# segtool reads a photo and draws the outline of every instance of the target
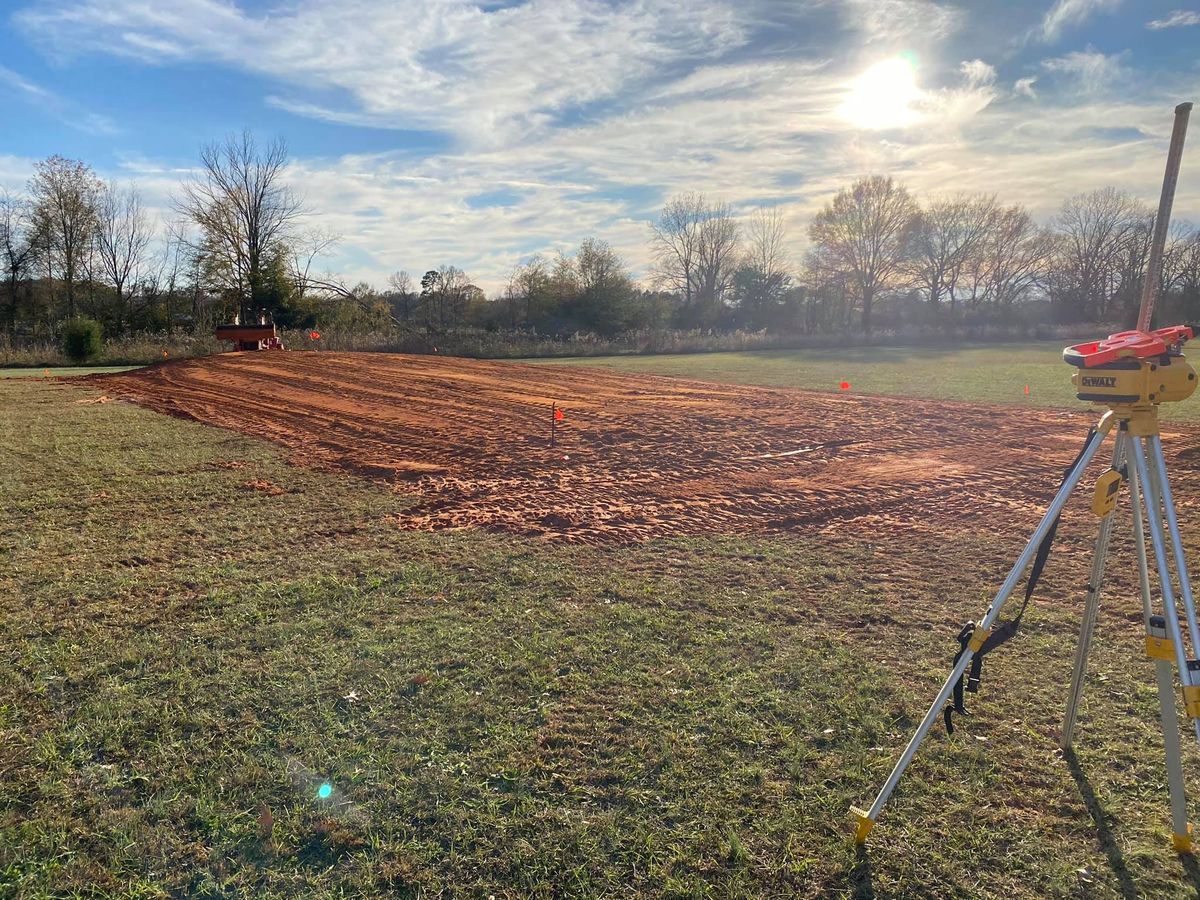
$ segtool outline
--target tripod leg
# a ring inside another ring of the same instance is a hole
[[[1139,585],[1142,600],[1147,654],[1153,660],[1160,705],[1160,718],[1163,734],[1171,814],[1173,846],[1179,852],[1192,852],[1191,828],[1187,819],[1187,806],[1181,754],[1181,744],[1175,696],[1172,662],[1173,652],[1168,642],[1165,619],[1153,615],[1153,609],[1143,526],[1143,500],[1136,467],[1129,472],[1133,519],[1133,535],[1138,565]]]
[[[1075,728],[1078,705],[1081,698],[1091,644],[1097,616],[1101,587],[1104,576],[1106,559],[1114,515],[1110,513],[1101,520],[1095,544],[1092,566],[1087,587],[1084,610],[1060,741],[1061,746],[1065,749],[1071,748]],[[1123,429],[1116,437],[1111,468],[1119,470],[1125,461],[1127,435]]]
[[[853,807],[852,813],[857,822],[855,843],[864,843],[879,814],[932,725],[940,714],[955,685],[989,634],[992,626],[1034,555],[1037,548],[1080,481],[1087,466],[1098,450],[1112,424],[1111,412],[1105,416],[1051,503],[1048,509],[993,600],[987,613],[976,628],[970,643],[960,657],[868,811]]]
[[[1172,494],[1169,483],[1161,439],[1157,434],[1148,438],[1149,451],[1154,470],[1153,474],[1165,514],[1175,560],[1178,579],[1192,646],[1194,652],[1200,652],[1200,629],[1197,622],[1197,616]]]
[[[1163,602],[1163,617],[1172,643],[1185,698],[1185,708],[1190,716],[1195,718],[1197,710],[1196,698],[1200,686],[1193,686],[1193,676],[1188,664],[1183,635],[1180,626],[1166,551],[1162,517],[1163,504],[1158,490],[1160,485],[1158,479],[1152,476],[1141,437],[1132,437],[1134,459],[1139,487],[1144,492],[1146,516],[1158,571]],[[1189,617],[1189,625],[1195,621],[1194,610]],[[1200,739],[1200,723],[1197,723],[1197,732]]]

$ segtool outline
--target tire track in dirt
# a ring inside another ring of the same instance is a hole
[[[582,543],[634,542],[665,535],[799,530],[926,531],[952,536],[965,528],[999,533],[1032,527],[1095,416],[1082,412],[866,397],[621,374],[608,370],[377,354],[303,353],[235,353],[78,380],[161,412],[260,436],[286,447],[295,463],[386,480],[416,497],[417,505],[398,520],[402,527],[420,529],[479,527]],[[1196,428],[1172,425],[1166,438],[1179,497],[1194,496],[1200,463]],[[549,447],[550,410],[553,401],[565,410],[557,447]]]

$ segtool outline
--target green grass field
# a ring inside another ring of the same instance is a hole
[[[0,368],[0,378],[45,378],[47,371],[51,377],[72,377],[91,374],[120,372],[129,370],[137,367],[131,366],[82,366],[78,367],[40,367]]]
[[[1072,654],[1085,535],[1065,534],[1020,638],[989,660],[985,686],[953,738],[935,731],[892,800],[865,854],[850,846],[847,807],[871,799],[944,676],[960,622],[979,613],[1023,537],[961,537],[951,549],[921,538],[887,546],[855,536],[675,539],[628,548],[576,548],[481,532],[411,533],[395,525],[406,497],[378,484],[291,467],[271,444],[117,403],[80,403],[95,393],[68,384],[12,378],[0,387],[0,897],[1006,897],[1196,896],[1200,869],[1171,853],[1153,681],[1128,604],[1106,602],[1074,760],[1056,750],[1055,738]]]
[[[838,391],[843,380],[851,385],[850,393],[857,393],[989,403],[1087,408],[1075,398],[1070,376],[1073,370],[1063,362],[1061,342],[1032,342],[1019,344],[992,344],[953,349],[922,347],[894,347],[776,351],[727,352],[681,355],[604,357],[524,361],[532,363],[611,367],[633,373],[676,376],[712,381]],[[1195,399],[1163,408],[1163,418],[1178,421],[1200,421],[1200,402]]]

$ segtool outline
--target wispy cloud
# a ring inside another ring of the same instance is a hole
[[[219,0],[173,0],[120,4],[102,0],[40,0],[13,19],[24,35],[66,63],[75,55],[116,55],[153,66],[200,65],[234,71],[269,104],[303,117],[341,124],[437,132],[436,149],[294,159],[291,176],[323,223],[344,235],[344,256],[330,262],[348,276],[381,282],[389,271],[454,263],[490,291],[500,288],[513,265],[535,252],[566,251],[591,234],[608,240],[641,272],[647,263],[647,225],[671,193],[696,189],[746,212],[769,203],[783,212],[798,253],[811,214],[852,177],[890,171],[921,193],[987,189],[1047,216],[1066,194],[1112,183],[1153,196],[1168,95],[1200,85],[1191,73],[1162,86],[1140,79],[1129,55],[1088,48],[1015,61],[972,37],[970,4],[907,0],[533,0],[521,4],[434,0],[290,0],[265,11]],[[886,99],[872,97],[866,117],[879,108],[877,121],[851,121],[842,110],[864,74],[888,59],[911,64],[904,116],[887,118]],[[181,176],[177,163],[129,158],[119,177],[134,178],[162,207]],[[1117,3],[1061,0],[1048,11],[1037,35],[1058,36]],[[1097,135],[1095,127],[1119,122],[1156,139],[1117,143]],[[1200,200],[1190,182],[1180,186],[1180,210],[1200,214]],[[995,43],[1019,44],[1031,20],[1023,19]]]
[[[1130,73],[1126,63],[1129,56],[1128,52],[1113,54],[1105,54],[1090,46],[1082,51],[1074,51],[1063,56],[1044,60],[1041,65],[1045,71],[1067,78],[1074,88],[1093,93],[1101,90]]]
[[[112,135],[119,132],[117,125],[108,116],[80,108],[77,104],[62,97],[50,90],[29,80],[10,68],[0,65],[0,84],[7,86],[13,96],[22,99],[29,105],[52,116],[64,124],[89,134],[100,135]]]
[[[1200,12],[1180,10],[1176,10],[1164,18],[1152,20],[1146,23],[1146,27],[1151,30],[1161,30],[1178,27],[1200,25]]]
[[[557,122],[590,105],[610,101],[669,66],[689,60],[716,58],[745,40],[740,15],[730,3],[708,0],[685,5],[667,0],[610,3],[605,0],[534,0],[520,5],[486,8],[466,0],[417,0],[403,5],[386,0],[359,0],[351,10],[343,3],[302,2],[257,15],[215,0],[175,0],[117,8],[100,0],[39,5],[15,14],[14,21],[30,38],[61,54],[89,52],[115,53],[155,64],[187,58],[258,72],[292,87],[275,95],[274,104],[327,119],[386,127],[443,129],[474,144],[503,143]]]
[[[1067,30],[1080,26],[1099,13],[1111,13],[1120,6],[1121,0],[1057,0],[1046,13],[1040,27],[1040,38],[1046,42],[1054,42],[1059,40]]]

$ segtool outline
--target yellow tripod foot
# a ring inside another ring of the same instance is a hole
[[[1173,849],[1178,853],[1186,853],[1191,854],[1194,850],[1194,846],[1192,838],[1192,826],[1189,822],[1186,833],[1180,834],[1176,833],[1172,835],[1172,841]]]
[[[856,845],[861,845],[865,843],[868,835],[873,827],[875,823],[866,811],[853,806],[850,811],[852,817],[857,823],[854,841]]]

